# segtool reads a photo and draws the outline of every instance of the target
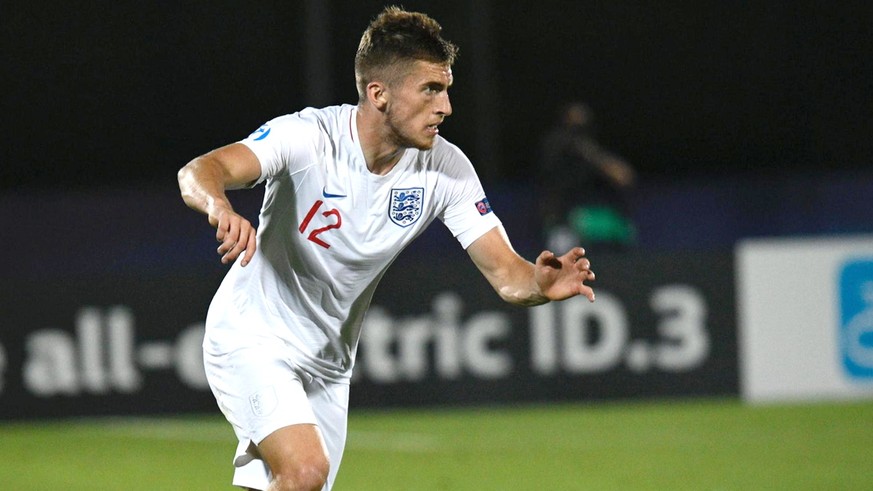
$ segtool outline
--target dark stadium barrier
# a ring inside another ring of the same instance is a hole
[[[731,253],[644,254],[633,253],[592,257],[597,299],[593,304],[581,297],[528,309],[504,304],[466,257],[461,253],[445,255],[436,262],[407,257],[386,274],[364,327],[352,393],[353,406],[458,404],[531,401],[576,401],[644,397],[736,395],[738,388],[733,259]]]
[[[583,401],[620,398],[738,394],[733,261],[731,253],[609,255],[593,259],[598,278],[596,303],[580,299],[528,309],[504,304],[457,245],[450,251],[424,259],[417,253],[403,254],[382,281],[365,325],[352,392],[352,407],[484,404],[526,401]],[[4,307],[0,330],[0,415],[1,419],[216,411],[203,375],[200,348],[205,311],[222,274],[218,269],[201,272],[77,275],[68,277],[24,278],[2,284]]]
[[[219,277],[116,276],[47,281],[35,279],[17,281],[13,288],[3,288],[3,298],[16,300],[5,306],[0,333],[0,418],[26,418],[98,415],[172,413],[210,410],[215,406],[203,374],[201,348],[205,308]]]
[[[648,249],[641,244],[636,252],[607,255],[593,248],[590,252],[596,274],[597,303],[576,300],[529,309],[503,304],[442,224],[435,224],[399,256],[378,289],[365,326],[352,393],[352,406],[456,405],[526,401],[585,401],[618,398],[738,394],[737,351],[732,247],[728,243],[709,252],[698,249]],[[216,258],[214,233],[203,217],[185,208],[172,184],[158,188],[0,195],[0,228],[15,232],[11,250],[4,254],[4,279],[0,287],[0,419],[115,414],[140,414],[217,411],[203,378],[199,345],[206,308],[226,269]],[[540,250],[533,205],[524,189],[508,187],[489,193],[518,251],[532,260]],[[254,218],[261,203],[258,190],[232,194],[238,210]],[[688,224],[677,215],[657,218],[681,229]]]

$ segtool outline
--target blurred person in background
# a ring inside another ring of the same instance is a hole
[[[354,63],[359,103],[303,110],[271,120],[242,141],[219,148],[190,161],[177,173],[184,203],[205,215],[215,229],[222,263],[233,263],[208,309],[203,358],[208,379],[219,406],[234,429],[239,441],[234,461],[234,485],[259,490],[331,489],[345,446],[350,381],[363,319],[379,280],[400,251],[437,218],[445,223],[501,298],[510,303],[527,306],[583,295],[593,302],[595,293],[586,283],[595,278],[582,247],[573,247],[561,256],[544,250],[533,264],[516,254],[488,201],[473,166],[462,151],[439,136],[438,127],[452,112],[448,94],[457,47],[442,38],[439,24],[426,15],[389,6],[369,25],[362,37]],[[225,190],[252,186],[267,182],[257,231],[249,220],[234,211]],[[556,183],[568,176],[555,175]]]
[[[547,248],[561,250],[571,244],[583,242],[590,251],[623,250],[635,241],[635,231],[631,218],[630,196],[636,181],[636,172],[625,160],[606,149],[597,141],[594,129],[594,114],[590,106],[583,102],[574,101],[566,104],[561,108],[556,125],[543,137],[536,177],[541,220]]]

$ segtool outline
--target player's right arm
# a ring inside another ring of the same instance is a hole
[[[240,143],[235,143],[217,149],[194,159],[180,169],[177,175],[182,198],[189,207],[207,215],[210,225],[216,228],[216,239],[221,243],[216,251],[221,255],[221,262],[226,264],[235,260],[244,252],[241,262],[242,267],[248,264],[256,250],[256,231],[251,222],[235,212],[226,195],[226,190],[251,186],[260,178],[261,168],[258,158],[249,148]]]

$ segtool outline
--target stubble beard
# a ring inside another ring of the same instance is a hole
[[[388,114],[388,125],[390,132],[390,137],[391,142],[401,148],[414,148],[420,150],[430,150],[434,144],[435,138],[426,138],[416,139],[408,135],[403,129],[403,125],[398,123],[393,116],[394,115]]]

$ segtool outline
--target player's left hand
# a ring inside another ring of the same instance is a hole
[[[585,256],[585,250],[581,247],[575,247],[562,256],[556,256],[552,251],[543,251],[536,260],[535,267],[535,279],[543,295],[552,300],[562,300],[577,295],[583,295],[592,302],[595,300],[595,294],[592,288],[584,283],[595,280],[595,273],[590,269],[591,263]]]

